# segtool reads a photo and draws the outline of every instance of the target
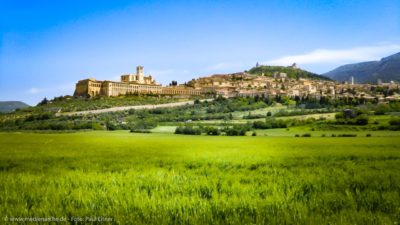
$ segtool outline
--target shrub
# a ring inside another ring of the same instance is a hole
[[[100,124],[96,122],[93,122],[92,125],[92,129],[95,130],[104,130],[104,127]]]
[[[369,119],[368,115],[364,113],[359,113],[361,114],[356,114],[358,115],[354,117],[350,116],[347,116],[343,117],[337,116],[335,117],[336,119],[335,123],[338,124],[358,125],[367,125],[369,121]],[[359,110],[358,113],[360,112]]]
[[[358,135],[356,134],[339,134],[338,137],[355,137]]]
[[[389,120],[389,124],[392,126],[400,126],[400,117],[394,118],[394,117]]]
[[[281,128],[287,128],[287,123],[289,122],[282,120],[277,120],[273,118],[268,118],[264,121],[254,121],[253,124],[253,128],[258,129],[264,129]]]
[[[303,137],[311,137],[311,134],[310,133],[306,133],[301,136]]]
[[[117,128],[117,125],[112,122],[108,121],[106,123],[106,129],[110,131],[117,130],[118,126]]]
[[[343,119],[344,117],[344,116],[343,112],[339,112],[335,114],[335,119],[339,120],[337,119]]]
[[[270,129],[272,128],[271,124],[268,124],[262,121],[254,121],[253,124],[253,128],[258,129]]]
[[[382,125],[380,125],[376,128],[379,130],[383,130],[388,129],[388,126]]]
[[[220,130],[218,128],[212,127],[205,127],[204,130],[204,132],[208,135],[216,136],[221,134]]]
[[[253,115],[249,113],[249,114],[242,117],[244,119],[256,119],[265,118],[265,116],[264,115],[256,114]]]
[[[130,132],[133,133],[151,133],[151,131],[147,130],[137,130],[131,129]]]
[[[225,131],[227,136],[245,136],[247,131],[248,131],[252,128],[248,125],[235,125],[231,128],[227,128]]]
[[[369,134],[366,134],[366,137],[371,137],[371,134],[367,133]]]
[[[367,125],[369,120],[368,116],[365,114],[359,114],[361,115],[357,116],[355,123],[358,125]]]
[[[145,119],[141,119],[136,121],[131,125],[131,129],[134,130],[142,130],[151,129],[157,127],[157,122],[153,120],[155,119],[149,118]]]
[[[233,129],[232,127],[232,129],[228,129],[226,132],[226,135],[229,136],[244,136],[246,132],[247,131],[242,130],[238,129],[240,130]]]
[[[180,126],[176,128],[175,133],[176,134],[193,135],[200,135],[201,133],[200,129],[196,128],[191,127],[193,126],[188,126],[182,127]]]
[[[300,135],[299,134],[295,134],[295,137],[300,137]]]

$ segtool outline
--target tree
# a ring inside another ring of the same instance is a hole
[[[48,101],[46,97],[40,102],[39,102],[37,106],[40,106],[48,104]]]
[[[192,126],[188,126],[182,127],[180,126],[176,128],[175,133],[176,134],[193,135],[201,135],[201,130],[198,128],[193,128]]]
[[[389,124],[392,126],[400,126],[400,118],[396,118],[394,117],[390,119]]]
[[[207,127],[205,128],[205,132],[207,135],[211,135],[216,136],[221,134],[219,133],[221,133],[219,129],[214,127]]]
[[[369,120],[368,116],[366,114],[363,114],[359,115],[356,119],[356,124],[359,125],[367,125]]]

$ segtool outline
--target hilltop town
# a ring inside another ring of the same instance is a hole
[[[76,85],[74,96],[86,97],[105,96],[117,96],[135,93],[141,94],[168,95],[176,97],[204,96],[212,94],[218,96],[228,97],[247,96],[285,96],[293,98],[300,97],[309,96],[317,98],[325,97],[336,98],[362,98],[368,100],[376,99],[380,101],[400,99],[399,91],[400,89],[399,84],[394,82],[386,83],[378,82],[378,84],[356,84],[353,77],[350,77],[348,82],[337,82],[325,77],[313,74],[298,68],[296,64],[286,67],[281,67],[288,71],[297,74],[310,73],[303,77],[298,75],[290,76],[284,72],[275,71],[271,74],[257,73],[253,71],[263,71],[265,68],[257,63],[256,67],[249,71],[226,74],[216,74],[191,80],[184,84],[178,84],[174,82],[167,86],[163,86],[157,83],[151,75],[144,76],[144,68],[138,65],[136,69],[136,74],[123,74],[119,82],[115,81],[101,81],[91,78],[79,81]]]

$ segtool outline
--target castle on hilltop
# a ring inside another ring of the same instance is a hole
[[[159,84],[153,79],[151,75],[145,76],[144,73],[143,66],[136,66],[136,74],[127,74],[121,75],[121,79],[120,82],[112,81],[100,81],[93,78],[90,78],[78,81],[75,89],[74,96],[86,97],[105,96],[115,96],[131,94],[149,94],[172,95],[190,96],[203,94],[201,90],[196,90],[196,89],[180,85],[181,86],[170,86],[164,87]]]

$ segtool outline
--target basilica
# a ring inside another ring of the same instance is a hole
[[[194,88],[183,86],[163,86],[159,84],[153,79],[151,75],[145,76],[144,71],[142,66],[137,66],[136,70],[136,74],[127,74],[121,75],[121,79],[119,82],[115,81],[102,81],[91,78],[86,79],[78,81],[75,89],[74,96],[86,97],[105,96],[115,96],[131,94],[149,94],[170,95],[189,96],[198,95],[202,95],[202,91]]]

